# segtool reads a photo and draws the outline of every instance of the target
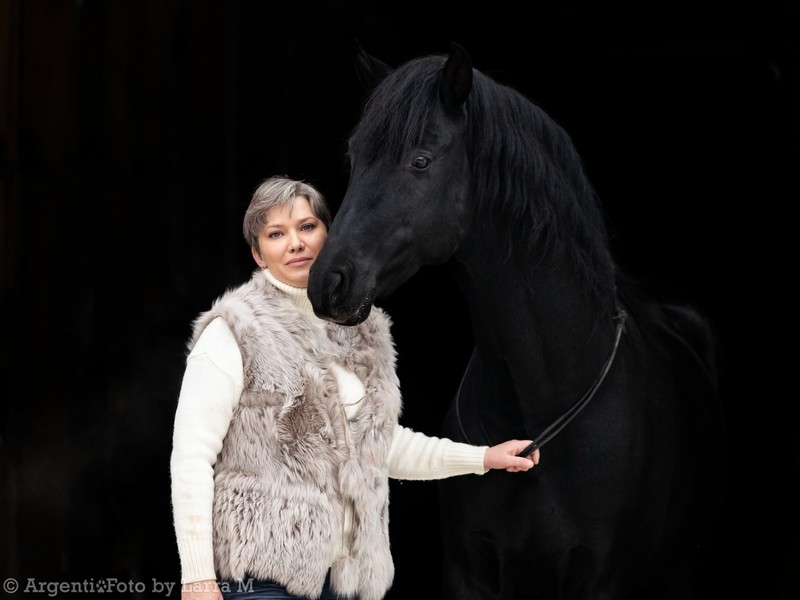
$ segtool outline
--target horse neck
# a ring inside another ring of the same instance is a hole
[[[454,274],[471,312],[475,344],[485,368],[496,371],[499,376],[510,376],[525,416],[537,421],[550,419],[570,406],[589,388],[601,370],[613,344],[615,326],[612,318],[613,300],[589,292],[578,274],[566,263],[529,261],[536,265],[534,273],[521,273],[510,264],[500,264],[500,258],[486,257],[486,246],[482,245],[479,253],[461,249],[452,264]],[[529,393],[537,395],[535,401],[525,395]]]

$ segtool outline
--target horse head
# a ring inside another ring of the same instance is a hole
[[[366,319],[375,300],[390,294],[425,265],[444,263],[451,257],[466,235],[473,215],[468,200],[469,184],[467,147],[464,140],[466,125],[465,103],[472,87],[472,64],[467,52],[454,43],[447,57],[429,57],[424,64],[428,76],[421,80],[417,71],[412,76],[408,64],[394,70],[358,48],[356,64],[359,78],[371,93],[359,122],[349,139],[350,180],[340,207],[332,224],[327,241],[311,271],[307,293],[318,317],[345,325],[355,325]]]

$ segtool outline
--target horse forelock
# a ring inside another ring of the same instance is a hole
[[[547,114],[522,94],[475,69],[472,89],[466,101],[468,120],[467,146],[472,170],[471,195],[477,203],[475,225],[494,247],[502,239],[501,257],[508,261],[519,260],[520,273],[533,275],[531,265],[550,257],[569,259],[591,291],[603,296],[613,282],[613,265],[610,258],[604,217],[594,191],[585,173],[582,161],[568,134]],[[350,151],[370,162],[381,156],[396,162],[421,143],[426,124],[437,106],[439,77],[446,60],[446,56],[434,55],[412,60],[396,69],[386,77],[367,100],[361,118],[350,136]],[[531,258],[534,251],[545,254]]]
[[[382,156],[396,162],[420,143],[428,115],[437,100],[438,90],[438,76],[445,61],[444,56],[430,56],[411,61],[396,69],[384,79],[367,100],[360,120],[350,136],[350,151],[364,157],[368,162]]]

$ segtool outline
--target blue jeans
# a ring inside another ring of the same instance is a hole
[[[246,578],[242,581],[226,580],[219,581],[219,585],[225,600],[311,600],[305,597],[290,594],[285,588],[276,582]],[[325,581],[320,600],[358,600],[358,597],[348,597],[340,596],[330,589],[329,574]]]

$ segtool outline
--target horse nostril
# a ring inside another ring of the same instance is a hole
[[[326,291],[327,300],[331,306],[338,306],[346,299],[349,286],[349,278],[345,270],[335,270],[330,273],[328,280],[328,285]]]

